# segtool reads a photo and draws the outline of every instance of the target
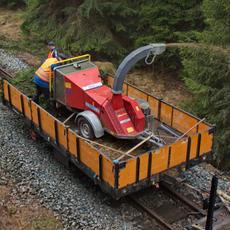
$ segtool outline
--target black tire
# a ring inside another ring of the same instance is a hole
[[[79,132],[81,136],[87,139],[89,139],[93,140],[95,138],[94,131],[91,125],[86,118],[85,118],[81,116],[82,117],[79,117],[77,121],[77,125]]]

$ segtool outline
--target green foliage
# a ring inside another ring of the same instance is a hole
[[[206,17],[207,29],[205,33],[203,35],[203,40],[210,43],[221,45],[229,45],[230,43],[230,4],[229,0],[204,0],[203,6],[204,10],[204,13]]]
[[[24,7],[26,3],[26,0],[1,0],[0,5],[1,6],[5,6],[11,8],[20,7]]]
[[[184,67],[181,75],[187,86],[195,95],[193,101],[187,104],[185,108],[202,117],[206,117],[212,123],[216,124],[217,128],[217,132],[215,136],[215,144],[214,148],[215,152],[215,158],[217,165],[225,167],[230,167],[230,144],[229,140],[230,136],[230,74],[230,58],[228,45],[230,41],[230,20],[229,16],[230,2],[226,0],[216,1],[218,0],[204,0],[203,7],[206,18],[207,28],[204,32],[200,34],[199,39],[202,42],[206,42],[217,45],[224,45],[226,48],[218,47],[214,47],[210,45],[210,49],[184,50],[181,53],[183,60],[182,62]]]
[[[109,60],[118,61],[126,54],[135,48],[150,43],[157,42],[190,41],[195,38],[194,30],[202,30],[204,24],[201,9],[202,0],[190,1],[163,1],[158,0],[150,1],[146,1],[114,0],[110,1],[106,0],[85,0],[80,1],[66,0],[68,1],[27,0],[27,11],[24,24],[22,26],[24,33],[28,35],[28,38],[32,38],[41,43],[50,39],[54,39],[62,49],[67,50],[72,54],[89,52],[95,56]],[[179,62],[178,53],[174,51],[165,55],[168,64],[173,62],[171,67],[178,68],[177,62]]]
[[[33,81],[32,81],[34,73],[36,69],[37,68],[30,68],[16,74],[16,76],[11,80],[12,84],[17,85],[18,88],[27,95],[30,96],[34,94],[34,91],[35,87]]]

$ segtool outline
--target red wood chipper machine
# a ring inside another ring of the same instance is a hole
[[[154,135],[148,128],[148,120],[147,118],[150,114],[150,109],[147,101],[136,100],[122,93],[125,77],[129,70],[140,60],[145,58],[146,64],[150,64],[149,59],[153,62],[154,58],[165,51],[165,44],[151,44],[137,49],[129,54],[122,62],[119,66],[115,74],[114,83],[112,89],[102,83],[99,69],[90,59],[90,55],[85,55],[65,60],[58,63],[53,69],[53,74],[51,82],[52,98],[58,105],[63,105],[70,110],[76,113],[75,121],[80,134],[85,138],[91,139],[103,137],[105,131],[117,138],[126,139],[142,139],[148,137],[150,141],[158,146],[162,146],[164,144],[162,140]]]

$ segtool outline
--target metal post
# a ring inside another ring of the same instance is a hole
[[[215,176],[213,176],[212,181],[211,189],[210,193],[209,202],[207,218],[206,223],[205,230],[212,230],[213,228],[212,223],[213,225],[213,216],[215,204],[217,192],[218,180],[219,179]]]

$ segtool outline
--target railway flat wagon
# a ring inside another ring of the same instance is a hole
[[[149,186],[161,180],[161,176],[165,174],[168,170],[183,165],[190,165],[193,161],[197,162],[212,151],[213,139],[215,127],[196,117],[186,112],[127,83],[123,84],[123,93],[133,98],[141,99],[147,101],[149,104],[155,121],[170,130],[180,134],[186,133],[186,135],[175,139],[158,148],[139,153],[136,148],[130,153],[118,151],[117,156],[111,153],[109,148],[100,148],[91,141],[79,136],[73,128],[62,122],[33,101],[14,86],[8,81],[5,78],[2,83],[3,89],[3,103],[22,115],[33,130],[41,136],[55,148],[55,154],[67,165],[72,164],[76,166],[91,178],[104,191],[112,196],[116,199]],[[114,78],[111,76],[107,76],[107,85],[113,85]]]

